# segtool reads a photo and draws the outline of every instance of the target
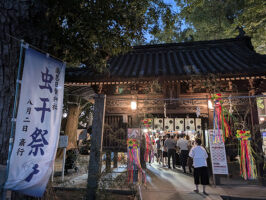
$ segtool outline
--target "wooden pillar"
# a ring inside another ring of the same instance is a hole
[[[118,166],[118,152],[114,152],[114,160],[113,158],[114,164],[114,168],[117,168]]]
[[[112,152],[108,151],[106,153],[106,172],[111,172],[111,153]]]
[[[104,127],[105,111],[106,99],[106,95],[97,95],[95,98],[94,114],[92,128],[91,142],[90,157],[89,165],[88,170],[87,191],[86,198],[88,200],[95,200],[96,198],[96,192],[98,188],[98,184],[101,171],[101,162],[102,144]]]
[[[132,128],[139,128],[138,116],[136,112],[133,112],[132,115]]]

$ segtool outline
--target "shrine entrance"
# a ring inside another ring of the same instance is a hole
[[[105,181],[109,189],[114,180],[120,180],[120,186],[127,187],[132,183],[136,186],[135,182],[144,181],[136,178],[128,180],[128,157],[132,155],[131,162],[135,155],[140,155],[141,163],[145,158],[145,141],[146,133],[149,133],[149,138],[167,134],[176,135],[183,133],[189,135],[191,139],[198,137],[202,138],[204,147],[209,150],[209,131],[217,128],[227,130],[229,125],[233,134],[227,140],[228,130],[224,142],[227,155],[225,160],[234,163],[229,168],[229,173],[240,175],[239,171],[230,170],[239,169],[238,154],[239,139],[236,135],[236,130],[246,130],[251,132],[252,145],[256,148],[255,152],[259,152],[260,157],[257,161],[258,174],[263,177],[262,156],[262,137],[261,132],[265,123],[265,107],[260,112],[258,102],[265,102],[266,83],[264,58],[252,50],[250,38],[245,37],[232,39],[172,44],[148,45],[134,47],[131,52],[109,59],[107,73],[98,74],[87,68],[69,68],[66,73],[66,86],[84,88],[80,90],[86,91],[89,87],[95,91],[95,104],[94,121],[92,127],[92,135],[96,134],[97,140],[91,143],[97,150],[97,155],[102,161]],[[221,95],[223,109],[229,111],[222,114],[214,112],[215,108],[213,95]],[[128,136],[138,135],[143,138],[137,143]],[[133,151],[134,154],[128,154],[129,149],[138,148],[139,152]],[[97,159],[97,166],[101,163]],[[217,126],[217,121],[222,125]],[[223,117],[217,119],[219,115]],[[223,123],[219,120],[223,118]]]
[[[112,144],[107,142],[108,139],[113,141],[113,143],[119,146],[119,150],[124,152],[128,151],[126,144],[133,129],[139,130],[141,135],[149,134],[151,141],[161,136],[168,135],[179,136],[182,134],[188,135],[192,141],[197,137],[201,138],[204,146],[210,154],[209,137],[209,131],[219,127],[214,127],[214,100],[210,98],[191,98],[161,99],[152,99],[148,97],[146,99],[136,98],[115,98],[107,96],[105,124],[108,124],[107,128],[104,133],[104,144]],[[261,133],[265,131],[265,107],[261,105],[265,103],[265,95],[251,96],[233,96],[228,94],[223,96],[223,108],[226,114],[224,114],[231,131],[230,136],[224,136],[224,141],[226,153],[226,162],[228,162],[229,174],[235,176],[239,176],[240,170],[238,158],[239,146],[239,142],[236,136],[237,130],[253,130],[252,139],[260,142],[260,146],[255,148],[264,149],[263,136]],[[115,126],[118,130],[118,126],[112,125],[119,118],[119,125],[123,130],[118,137],[110,136],[110,128]],[[113,115],[107,112],[119,111],[124,113]],[[104,147],[108,152],[116,148],[109,148]],[[209,160],[209,165],[211,169],[211,160]],[[140,149],[141,154],[146,152]],[[131,106],[134,101],[135,108]],[[253,126],[257,123],[260,126]],[[185,111],[191,111],[186,114]],[[156,114],[151,112],[157,111]],[[129,113],[124,112],[129,111]]]
[[[203,98],[184,97],[176,98],[152,98],[147,95],[145,99],[142,95],[129,96],[121,98],[121,94],[118,98],[107,94],[106,99],[104,120],[103,139],[101,157],[102,162],[101,181],[101,187],[108,191],[111,189],[123,189],[137,194],[139,189],[135,185],[141,182],[145,184],[151,181],[150,176],[159,175],[161,170],[167,170],[167,167],[163,167],[156,162],[156,154],[150,168],[149,160],[145,160],[145,155],[146,141],[140,140],[139,154],[146,164],[145,168],[143,168],[145,178],[139,179],[136,169],[134,178],[129,180],[129,174],[128,167],[129,163],[128,144],[128,140],[133,129],[139,129],[140,137],[148,133],[151,140],[155,139],[159,136],[168,135],[177,135],[184,134],[189,135],[192,141],[195,137],[199,137],[203,140],[203,145],[209,153],[209,130],[213,128],[214,114],[214,103],[212,99],[207,97]],[[265,95],[255,96],[233,96],[229,94],[223,94],[223,105],[228,111],[233,112],[234,118],[228,118],[233,133],[234,130],[234,136],[225,142],[229,173],[234,176],[240,174],[238,160],[237,161],[238,151],[238,141],[235,136],[235,131],[243,128],[251,130],[255,123],[259,123],[261,132],[266,130],[262,128],[265,126],[265,107],[263,109],[261,104],[265,105]],[[86,187],[87,173],[85,169],[88,165],[90,154],[87,157],[81,156],[83,160],[79,164],[79,168],[82,169],[82,174],[76,173],[72,173],[71,178],[66,180],[70,187],[74,186],[70,182],[72,179],[76,181],[75,187],[82,188]],[[256,133],[255,139],[259,142],[259,137]],[[255,106],[257,110],[254,111]],[[211,166],[210,159],[209,166]],[[141,145],[144,147],[142,150]]]

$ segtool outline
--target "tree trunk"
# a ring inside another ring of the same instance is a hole
[[[11,126],[11,122],[15,90],[16,79],[18,66],[20,41],[9,36],[11,35],[20,39],[25,39],[25,41],[40,48],[47,51],[48,43],[46,35],[47,30],[39,28],[36,24],[45,23],[45,17],[46,9],[40,2],[42,1],[26,0],[22,1],[12,0],[1,0],[0,5],[0,77],[0,165],[6,165],[8,156],[8,149]],[[13,194],[12,199],[24,199],[17,196]],[[1,197],[1,190],[0,195]]]
[[[80,113],[80,109],[79,98],[75,96],[74,98],[73,96],[69,98],[70,102],[68,104],[68,113],[66,125],[65,131],[65,135],[68,135],[68,145],[67,150],[75,148],[77,148],[77,134],[78,124],[78,120]]]
[[[45,24],[45,14],[46,8],[42,7],[40,1],[26,0],[22,1],[12,0],[2,0],[0,4],[0,79],[0,164],[6,164],[8,148],[8,142],[10,135],[11,125],[11,121],[13,106],[15,90],[16,79],[18,66],[20,41],[8,36],[11,35],[20,39],[25,39],[32,44],[44,50],[48,50],[48,43],[46,35],[46,30],[41,30],[36,26],[36,22],[43,21]]]

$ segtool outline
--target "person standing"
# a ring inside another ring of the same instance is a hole
[[[160,165],[161,164],[162,158],[162,136],[159,136],[159,137],[156,141],[157,157],[157,161]]]
[[[203,186],[203,194],[208,195],[205,189],[207,184],[208,186],[209,182],[209,177],[208,173],[207,162],[206,160],[208,157],[206,150],[201,146],[201,139],[197,138],[195,142],[196,142],[196,146],[195,146],[190,150],[189,155],[193,160],[194,172],[194,182],[196,186],[196,189],[194,190],[197,194],[199,192],[199,188],[198,186],[200,182]]]
[[[157,150],[155,142],[155,140],[152,140],[151,154],[151,163],[155,162],[154,161],[154,158],[156,154]]]
[[[182,134],[181,137],[182,138],[177,141],[177,146],[180,150],[180,159],[184,174],[185,172],[186,174],[186,167],[188,155],[189,151],[188,153],[188,141],[184,139],[185,135],[186,134]]]
[[[188,156],[187,160],[187,164],[189,169],[189,172],[192,173],[192,168],[193,162],[192,158]],[[186,139],[188,142],[188,149],[189,153],[192,147],[192,141],[190,139],[189,135],[186,135]]]
[[[176,148],[176,155],[175,153],[176,157],[176,166],[180,167],[181,163],[180,162],[180,149],[178,148]],[[179,135],[177,133],[176,139],[176,143],[177,143],[179,139]]]
[[[163,157],[162,162],[164,168],[166,164],[167,154],[167,149],[165,145],[165,141],[167,140],[165,134],[163,137],[162,143],[163,142],[162,150],[163,154]]]
[[[175,168],[175,161],[176,163],[175,159],[176,145],[176,141],[174,140],[174,136],[169,137],[171,136],[169,135],[168,134],[168,138],[165,142],[164,146],[167,148],[168,152],[167,151],[168,159],[168,168],[171,169],[170,163],[170,159],[172,156],[172,163],[174,170]]]

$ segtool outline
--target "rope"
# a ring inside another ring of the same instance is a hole
[[[206,97],[204,98],[138,98],[138,100],[150,100],[167,101],[174,101],[191,100],[209,100],[212,98]],[[240,99],[257,98],[262,97],[266,98],[266,95],[254,95],[252,96],[237,96],[221,97],[221,99]],[[108,99],[123,100],[132,100],[132,98],[123,98],[109,97],[107,96]]]

